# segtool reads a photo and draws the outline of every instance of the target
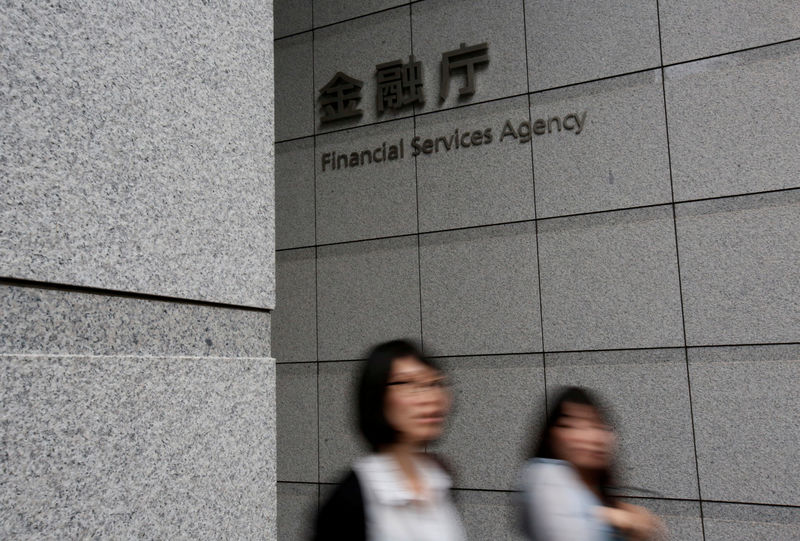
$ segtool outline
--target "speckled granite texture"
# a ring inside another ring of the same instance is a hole
[[[222,4],[216,2],[132,4],[113,4],[96,1],[63,4],[19,2],[5,5],[0,16],[0,72],[3,80],[0,96],[0,173],[3,195],[0,218],[0,275],[4,276],[271,308],[274,304],[273,271],[273,54],[271,2],[240,0]]]
[[[47,289],[0,285],[0,353],[120,355],[141,355],[242,356],[261,357],[270,355],[270,313],[200,305],[148,300]]]
[[[265,390],[274,387],[275,364],[270,358],[127,357],[119,356],[28,356],[4,355],[0,357],[0,421],[3,450],[0,538],[80,539],[274,539],[276,529],[275,412],[274,401],[265,397]]]

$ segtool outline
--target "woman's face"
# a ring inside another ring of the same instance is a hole
[[[449,410],[451,399],[442,374],[437,370],[425,364],[416,358],[411,356],[393,359],[385,397],[385,416],[388,422],[398,433],[398,440],[407,443],[421,444],[438,438],[442,431],[445,418]]]
[[[615,438],[614,432],[603,420],[596,409],[592,406],[566,402],[562,408],[562,414],[555,426],[551,429],[552,447],[557,458],[568,461],[579,469],[596,470],[606,468],[611,462]]]

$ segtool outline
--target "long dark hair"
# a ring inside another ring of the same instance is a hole
[[[422,363],[439,371],[439,367],[431,360],[425,357],[417,346],[412,342],[405,340],[395,340],[378,344],[369,352],[358,385],[358,421],[360,430],[370,445],[373,451],[379,451],[382,446],[396,442],[397,432],[388,422],[385,416],[385,408],[384,404],[387,386],[391,372],[392,363],[396,358],[413,357]]]
[[[561,458],[555,454],[552,444],[552,430],[558,423],[560,419],[564,414],[564,405],[568,403],[589,406],[593,408],[604,423],[613,426],[609,418],[607,409],[596,396],[586,389],[572,386],[563,388],[553,403],[546,422],[532,448],[531,458],[540,458],[557,459]],[[613,461],[598,473],[597,480],[601,498],[606,505],[613,505],[616,499],[610,492],[617,486]]]

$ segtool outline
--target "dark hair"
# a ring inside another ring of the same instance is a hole
[[[395,340],[379,344],[371,349],[362,371],[358,386],[358,421],[360,430],[374,451],[378,451],[381,446],[396,442],[397,431],[386,421],[384,401],[392,365],[395,359],[406,357],[413,357],[426,365],[439,370],[435,363],[425,357],[415,344],[406,340]]]
[[[568,403],[591,406],[605,423],[611,425],[608,415],[608,410],[596,396],[586,389],[572,386],[563,388],[553,403],[546,421],[532,450],[532,457],[558,459],[552,447],[552,429],[558,424],[559,420],[564,414],[564,405]],[[606,504],[612,504],[615,498],[608,492],[616,486],[613,463],[598,473],[598,487],[601,493],[602,499]]]

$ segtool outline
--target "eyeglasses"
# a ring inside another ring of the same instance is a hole
[[[445,378],[435,378],[437,379],[423,380],[403,380],[391,381],[387,383],[387,387],[393,387],[397,392],[405,394],[418,394],[425,391],[442,390],[449,387]]]

